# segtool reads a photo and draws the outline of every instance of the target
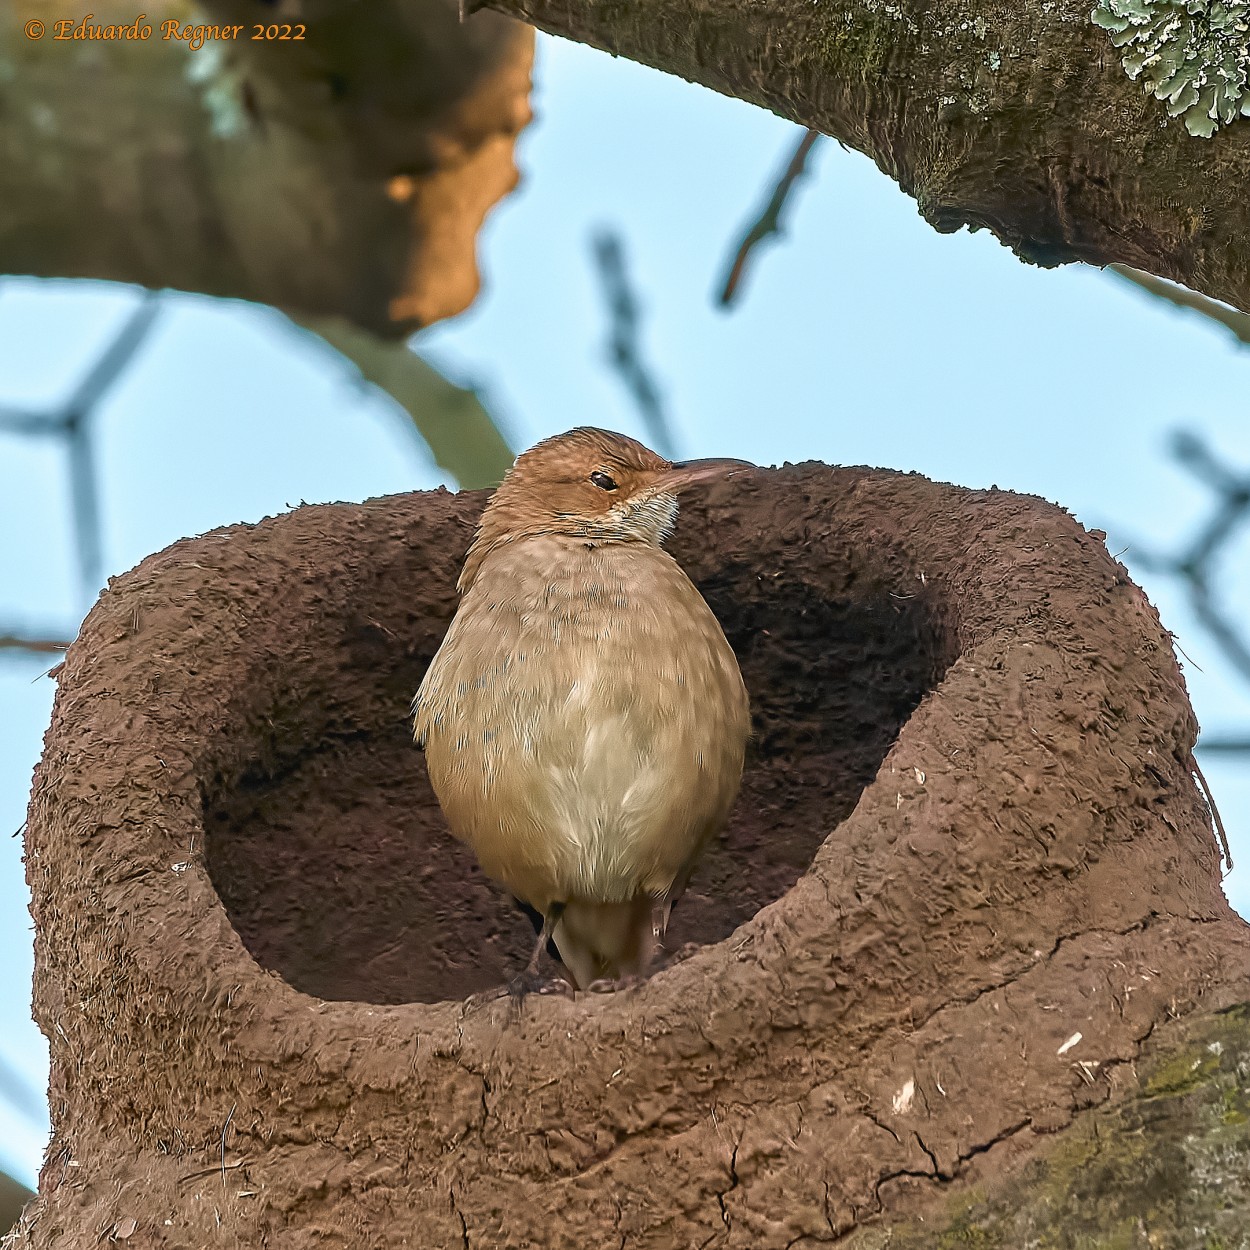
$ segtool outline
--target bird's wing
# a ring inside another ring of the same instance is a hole
[[[434,666],[432,662],[425,674],[419,687],[413,698],[410,708],[410,714],[413,720],[414,740],[417,747],[424,750],[430,727],[430,719],[428,703],[425,699],[427,687]]]

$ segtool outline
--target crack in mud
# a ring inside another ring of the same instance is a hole
[[[896,1179],[909,1178],[936,1182],[940,1185],[950,1184],[958,1179],[965,1164],[974,1158],[987,1152],[1032,1126],[1031,1116],[1026,1118],[1004,1129],[986,1141],[967,1148],[957,1155],[954,1168],[948,1172],[941,1170],[934,1154],[916,1134],[917,1141],[932,1163],[933,1171],[919,1171],[915,1169],[895,1169],[879,1177],[875,1183],[873,1193],[878,1209],[873,1215],[884,1213],[885,1205],[880,1198],[880,1191],[883,1186]],[[853,1227],[859,1227],[859,1221]]]
[[[466,1219],[457,1202],[454,1187],[449,1190],[452,1211],[458,1219],[461,1231],[461,1250],[471,1250],[471,1246]]]

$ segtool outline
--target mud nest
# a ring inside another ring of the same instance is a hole
[[[37,929],[36,1013],[53,1047],[53,1145],[18,1245],[86,1244],[121,1227],[133,1245],[202,1246],[225,1231],[243,1244],[482,1246],[781,1246],[832,1239],[932,1186],[1009,1162],[1115,1089],[1115,1077],[1166,1013],[1219,998],[1247,968],[1245,930],[1222,899],[1217,851],[1189,771],[1196,727],[1169,644],[1153,610],[1096,537],[1050,504],[1001,492],[969,492],[902,475],[804,465],[735,480],[686,505],[672,547],[722,621],[752,694],[754,739],[738,807],[674,915],[669,945],[683,954],[636,991],[512,1004],[488,994],[525,962],[530,921],[448,835],[409,732],[408,704],[455,608],[454,581],[484,496],[434,493],[315,508],[177,544],[111,584],[67,658],[31,808],[27,855]]]

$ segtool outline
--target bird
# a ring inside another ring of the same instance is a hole
[[[724,826],[738,793],[750,730],[749,697],[733,650],[716,616],[664,544],[676,524],[679,493],[691,486],[755,468],[746,461],[720,458],[673,463],[628,436],[585,425],[545,439],[517,457],[482,513],[458,579],[459,607],[412,700],[414,738],[425,753],[428,776],[452,834],[473,850],[483,871],[543,918],[525,974],[535,985],[541,954],[553,940],[573,991],[624,988],[646,977],[674,904],[706,845]]]

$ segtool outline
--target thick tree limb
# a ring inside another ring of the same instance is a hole
[[[477,294],[476,236],[486,211],[515,185],[514,136],[526,123],[533,33],[491,14],[462,26],[453,0],[307,0],[297,17],[254,0],[205,0],[202,12],[179,2],[148,16],[148,39],[56,39],[57,19],[90,17],[95,29],[135,22],[137,9],[118,0],[57,6],[49,0],[23,0],[0,8],[0,272],[119,280],[261,301],[304,315],[338,315],[391,338],[464,309]],[[166,38],[164,23],[238,26],[233,37]],[[300,26],[304,39],[252,41],[253,22],[268,27]],[[31,20],[45,24],[41,39],[25,33]]]
[[[1243,309],[1250,308],[1250,119],[1235,120],[1203,140],[1127,76],[1109,33],[1091,21],[1092,0],[1008,4],[998,0],[954,0],[940,4],[859,0],[631,0],[631,4],[573,0],[491,0],[491,7],[532,22],[539,27],[653,66],[759,104],[865,152],[915,197],[924,217],[939,231],[987,227],[1025,259],[1047,266],[1080,259],[1096,265],[1122,263],[1170,278]]]

